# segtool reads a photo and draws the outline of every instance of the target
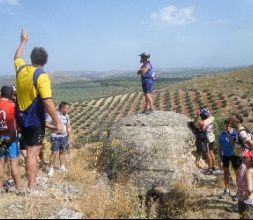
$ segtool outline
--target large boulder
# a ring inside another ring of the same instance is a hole
[[[158,187],[167,191],[174,185],[180,184],[187,185],[193,184],[199,172],[195,164],[195,159],[192,153],[195,149],[194,142],[194,136],[188,126],[189,119],[186,116],[172,112],[158,112],[148,115],[143,114],[132,116],[125,118],[113,125],[110,132],[109,141],[104,149],[102,156],[105,162],[104,167],[109,168],[108,172],[117,176],[126,175],[129,180],[134,181],[141,193],[145,193],[150,190]]]

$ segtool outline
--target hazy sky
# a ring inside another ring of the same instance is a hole
[[[30,33],[30,39],[26,52],[26,60],[29,61],[30,50],[35,46],[44,46],[49,54],[49,63],[45,69],[50,71],[67,70],[133,70],[139,67],[139,61],[138,54],[144,51],[151,52],[154,66],[163,68],[170,67],[198,67],[205,66],[212,67],[246,65],[253,64],[253,0],[145,0],[21,0],[0,0],[0,74],[14,74],[13,61],[13,56],[19,41],[20,30],[23,26]]]

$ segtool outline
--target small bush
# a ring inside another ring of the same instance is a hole
[[[228,101],[224,100],[222,102],[222,106],[224,109],[227,105],[227,102]]]
[[[243,94],[241,97],[243,99],[245,99],[249,96],[247,94]]]
[[[232,97],[236,95],[232,93],[228,95],[228,97]]]
[[[242,110],[241,113],[243,116],[244,117],[246,118],[249,117],[249,112],[246,110]]]

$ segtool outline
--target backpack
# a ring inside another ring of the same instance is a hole
[[[42,101],[39,95],[39,93],[36,98],[35,98],[33,102],[26,110],[22,111],[19,108],[18,103],[16,106],[16,119],[20,127],[26,128],[31,127],[36,127],[45,122],[45,112]],[[40,75],[45,73],[41,68],[37,68],[34,72],[33,78],[33,82],[36,89],[37,91],[37,81]],[[22,70],[25,66],[22,66],[17,72],[17,74]]]
[[[5,110],[1,109],[0,110],[0,145],[1,149],[2,147],[7,145],[13,141],[15,140],[16,136],[15,137],[16,131],[10,131],[11,128],[8,126],[8,122],[7,113]],[[16,128],[15,127],[15,121],[12,122],[14,123],[13,125],[14,127],[12,129]]]
[[[207,136],[207,132],[201,129],[199,129],[200,138],[201,142],[209,143],[208,137]]]
[[[251,136],[251,140],[253,140],[253,133],[251,129],[247,128],[244,128],[239,131],[238,139],[238,143],[242,146],[247,149],[251,149],[248,147],[244,145],[246,144],[244,144],[242,139],[240,137],[240,133],[243,131],[247,131],[245,132]]]
[[[150,67],[149,69],[143,78],[144,79],[150,79],[154,81],[157,79],[157,75],[156,74],[153,70],[153,65],[152,67],[151,63],[149,63]]]
[[[150,63],[150,67],[151,67],[149,70],[147,74],[148,74],[151,79],[155,81],[157,79],[157,75],[156,74],[153,70],[153,67]]]

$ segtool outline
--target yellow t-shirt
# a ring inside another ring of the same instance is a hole
[[[51,84],[48,74],[46,73],[41,74],[38,78],[37,83],[37,89],[35,88],[33,80],[33,76],[36,69],[36,67],[30,65],[26,65],[25,61],[21,58],[17,58],[14,62],[15,63],[15,67],[16,73],[22,66],[26,66],[17,74],[16,82],[17,92],[17,97],[19,108],[22,111],[26,110],[33,102],[38,95],[39,94],[42,99],[47,99],[52,97]]]

